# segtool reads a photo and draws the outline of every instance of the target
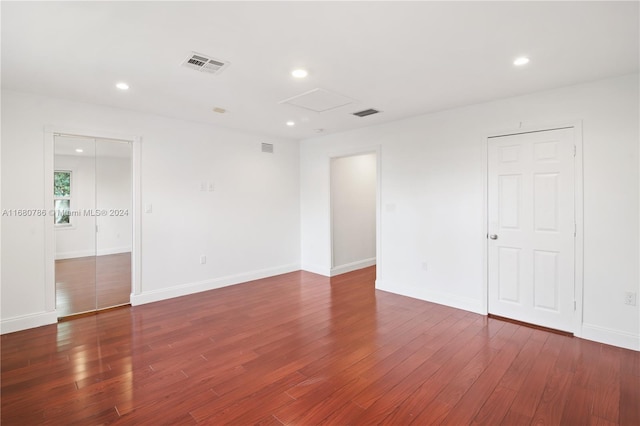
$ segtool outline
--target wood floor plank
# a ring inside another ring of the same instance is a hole
[[[477,425],[498,425],[502,423],[516,395],[516,391],[506,387],[499,385],[486,397],[485,395],[484,403],[470,424]]]
[[[327,382],[322,386],[318,387],[314,392],[308,393],[276,411],[274,414],[279,420],[286,424],[320,424],[324,419],[328,417],[335,411],[341,408],[350,398],[355,393],[367,386],[369,382],[365,379],[355,377],[347,382],[339,382],[337,381]]]
[[[123,308],[52,325],[0,336],[1,378],[0,422],[4,425],[68,424],[175,425],[207,424],[314,425],[497,424],[640,425],[640,353],[535,329],[374,289],[375,266],[330,278],[301,271],[141,306]]]
[[[553,367],[546,379],[546,384],[539,403],[533,416],[533,423],[537,425],[547,425],[560,424],[565,405],[569,395],[569,386],[573,378],[573,373],[569,372],[557,367]]]
[[[511,406],[510,411],[515,411],[527,418],[532,419],[538,406],[548,380],[550,371],[556,360],[557,354],[558,344],[554,342],[554,338],[562,339],[564,336],[552,335],[548,335],[541,350],[537,355],[527,372],[524,381],[525,385],[521,386]]]
[[[508,368],[517,355],[517,350],[504,344],[501,350],[490,347],[497,352],[491,358],[476,380],[471,385],[466,388],[458,386],[462,394],[456,403],[453,397],[447,402],[450,404],[455,404],[442,423],[454,425],[459,424],[471,424],[478,414],[484,405],[486,396],[492,394]],[[483,364],[479,364],[475,368],[480,368]]]
[[[450,379],[472,359],[482,348],[481,339],[467,340],[462,338],[453,340],[458,343],[464,341],[465,350],[462,350],[462,346],[456,346],[453,352],[449,353],[449,359],[443,362],[437,372],[431,376],[415,391],[404,400],[390,415],[386,417],[382,423],[391,425],[398,424],[409,424],[426,408],[447,385]],[[434,359],[432,361],[439,361],[439,357]],[[446,348],[438,352],[440,353],[444,352]]]

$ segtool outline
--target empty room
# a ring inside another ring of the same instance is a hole
[[[640,425],[640,1],[509,2],[401,1],[150,1],[42,2],[4,1],[0,3],[1,34],[0,421],[3,425],[193,424],[216,425],[468,425]]]

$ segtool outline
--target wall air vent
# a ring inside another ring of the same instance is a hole
[[[269,143],[262,143],[261,145],[261,149],[263,153],[273,153],[274,151],[274,145]]]
[[[352,113],[354,115],[360,117],[364,117],[375,114],[379,113],[381,111],[374,109],[367,109],[358,112]]]
[[[183,61],[182,66],[199,71],[214,74],[220,74],[230,63],[201,54],[193,52]]]

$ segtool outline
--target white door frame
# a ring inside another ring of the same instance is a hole
[[[141,238],[141,140],[139,136],[124,135],[106,131],[98,131],[89,129],[67,128],[60,128],[52,126],[44,126],[44,188],[53,188],[54,158],[55,135],[67,135],[101,139],[112,139],[132,142],[132,266],[132,286],[130,298],[141,293],[141,256],[140,252]],[[55,228],[52,218],[48,217],[45,223],[45,243],[44,247],[45,271],[45,311],[50,312],[56,312],[55,259]],[[53,205],[53,191],[45,189],[44,203],[48,211]]]
[[[374,153],[376,154],[376,277],[381,276],[380,270],[381,260],[381,190],[381,145],[375,145],[375,146],[356,148],[348,150],[329,153],[327,161],[329,171],[328,176],[329,200],[328,204],[329,208],[329,260],[330,264],[329,269],[329,276],[337,275],[344,272],[338,271],[334,271],[333,256],[333,211],[331,187],[331,163],[332,159],[337,158],[353,156]]]
[[[487,133],[483,139],[482,152],[483,211],[483,222],[482,250],[483,262],[483,284],[482,311],[486,316],[488,312],[488,287],[489,283],[488,274],[488,174],[488,146],[490,138],[511,135],[568,128],[574,128],[574,143],[576,151],[574,162],[574,210],[576,229],[576,236],[574,240],[575,261],[574,268],[574,292],[575,308],[573,322],[573,332],[575,336],[582,337],[584,266],[584,234],[583,173],[583,144],[582,121],[573,121],[548,125],[536,125]]]

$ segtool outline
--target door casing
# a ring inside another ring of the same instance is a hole
[[[102,131],[72,128],[60,128],[52,126],[45,126],[44,131],[44,185],[45,191],[44,206],[53,206],[53,192],[46,188],[53,188],[54,156],[55,135],[68,135],[102,139],[113,139],[127,141],[132,143],[132,250],[132,295],[141,293],[141,256],[140,252],[141,232],[141,138],[137,136],[125,135]],[[56,308],[55,263],[55,232],[53,220],[45,220],[45,245],[44,249],[45,269],[45,312],[55,312]]]
[[[584,223],[583,160],[583,143],[582,120],[543,125],[536,125],[524,126],[520,123],[521,127],[490,132],[483,137],[482,144],[482,157],[483,207],[483,234],[481,240],[481,246],[483,261],[482,311],[486,316],[488,312],[489,285],[488,268],[488,232],[488,146],[490,138],[495,137],[551,130],[570,127],[574,129],[574,143],[576,150],[574,169],[574,211],[576,227],[576,236],[574,240],[574,267],[575,287],[574,298],[576,303],[573,321],[573,334],[580,338],[582,334],[583,302],[584,270]]]

